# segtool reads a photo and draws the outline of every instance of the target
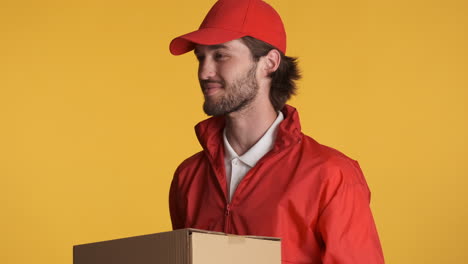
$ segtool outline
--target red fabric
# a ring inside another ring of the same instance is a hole
[[[302,134],[296,109],[286,105],[283,111],[285,119],[279,126],[274,148],[268,153],[248,172],[235,191],[231,203],[227,203],[227,190],[224,163],[224,150],[222,138],[224,119],[219,117],[209,118],[196,126],[197,135],[204,150],[185,160],[177,169],[170,190],[170,212],[174,229],[187,228],[196,228],[242,235],[273,236],[282,238],[282,263],[340,263],[373,264],[384,263],[383,255],[373,218],[369,207],[370,193],[358,163],[333,149],[319,144],[311,138]]]
[[[270,44],[286,54],[286,35],[283,23],[279,15],[270,5],[263,1],[257,0],[220,0],[215,3],[206,16],[198,30],[186,34],[178,37],[172,40],[169,47],[170,51],[173,55],[179,55],[193,50],[196,44],[209,45],[221,44],[236,39],[246,36],[250,36]]]

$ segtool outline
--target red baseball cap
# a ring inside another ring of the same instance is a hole
[[[286,35],[283,23],[278,13],[269,5],[263,1],[259,0],[218,0],[208,13],[200,26],[198,30],[192,32],[178,37],[172,40],[169,47],[170,51],[173,55],[181,55],[194,49],[196,44],[207,45],[214,45],[223,43],[246,36],[250,36],[263,41],[275,47],[284,53],[286,52]]]

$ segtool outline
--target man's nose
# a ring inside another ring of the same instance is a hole
[[[215,64],[211,61],[207,59],[204,60],[199,63],[199,79],[202,80],[208,80],[213,78],[216,74],[216,69]]]

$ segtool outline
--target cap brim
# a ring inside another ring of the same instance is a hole
[[[220,44],[236,39],[246,36],[245,33],[236,32],[222,29],[210,28],[203,28],[198,30],[178,37],[172,40],[169,47],[170,51],[173,55],[180,55],[190,51],[194,49],[197,44],[202,45],[213,45]]]

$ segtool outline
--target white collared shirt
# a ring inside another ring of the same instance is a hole
[[[226,130],[223,131],[223,137],[225,153],[224,160],[225,164],[227,185],[229,190],[229,199],[230,201],[239,183],[249,170],[267,153],[272,149],[275,141],[277,129],[280,123],[284,118],[282,112],[279,112],[277,118],[270,127],[254,146],[252,146],[247,152],[240,156],[235,152],[229,143],[226,136]]]

